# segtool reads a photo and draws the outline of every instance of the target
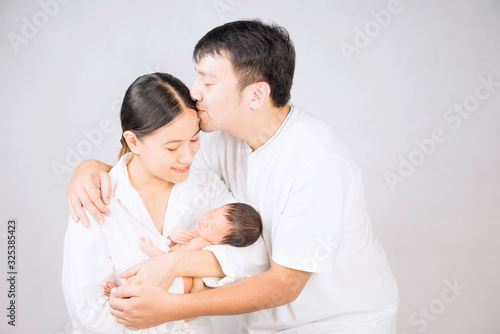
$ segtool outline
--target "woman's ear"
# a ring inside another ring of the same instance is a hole
[[[138,154],[140,150],[139,149],[139,141],[135,134],[131,131],[128,130],[123,133],[123,136],[126,141],[128,146],[133,153]]]
[[[269,84],[267,82],[261,81],[262,82],[258,82],[251,85],[251,90],[250,105],[251,109],[257,109],[261,108],[268,99],[271,91]]]

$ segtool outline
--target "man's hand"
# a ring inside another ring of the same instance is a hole
[[[84,227],[89,226],[89,220],[83,208],[84,206],[100,225],[104,223],[104,218],[102,214],[109,216],[110,212],[106,205],[109,204],[111,193],[111,180],[108,173],[111,167],[96,160],[88,160],[81,163],[75,172],[67,188],[67,195],[68,207],[72,217],[75,222],[81,220]]]
[[[246,313],[287,304],[293,301],[299,296],[310,277],[312,273],[295,270],[281,266],[273,262],[271,270],[219,288],[187,294],[170,294],[165,289],[149,285],[126,285],[112,290],[110,300],[111,314],[117,317],[117,321],[132,329],[139,329],[157,325],[169,321],[184,319],[206,315],[225,315]],[[197,289],[203,290],[201,282],[197,281]],[[176,253],[188,253],[188,251]]]
[[[129,329],[137,330],[156,326],[168,321],[178,320],[176,312],[176,296],[169,293],[164,289],[156,286],[146,285],[130,285],[112,289],[109,301],[111,314],[116,317],[117,322],[123,324]]]
[[[170,231],[169,236],[172,241],[177,244],[185,244],[195,237],[194,233],[193,233],[189,231],[178,228],[174,228]]]
[[[109,301],[111,314],[116,317],[117,322],[125,325],[129,329],[137,330],[156,326],[168,321],[179,320],[183,318],[177,313],[176,295],[171,294],[159,287],[148,285],[126,285],[112,290]],[[212,289],[205,286],[201,278],[195,278],[193,288],[191,292],[198,292]]]
[[[118,275],[123,278],[127,278],[123,286],[112,290],[109,301],[111,309],[111,314],[117,317],[117,321],[131,329],[139,329],[152,327],[165,322],[190,318],[197,315],[191,312],[190,307],[179,307],[183,297],[190,295],[183,295],[171,294],[167,292],[176,277],[187,276],[199,277],[203,276],[216,277],[224,275],[215,256],[210,251],[184,251],[163,254],[153,257],[142,263]],[[194,290],[201,293],[206,290],[214,290],[205,286],[201,279],[194,278]],[[188,301],[187,305],[193,305]]]

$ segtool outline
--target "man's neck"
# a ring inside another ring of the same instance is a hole
[[[260,148],[272,138],[284,123],[291,109],[289,105],[279,108],[271,107],[266,110],[261,110],[254,112],[250,115],[250,119],[247,120],[244,128],[239,128],[238,131],[230,131],[230,133],[246,142],[250,147],[254,151]]]

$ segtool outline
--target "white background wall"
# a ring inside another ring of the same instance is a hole
[[[0,333],[68,333],[70,328],[60,284],[63,239],[68,217],[65,189],[74,168],[75,159],[66,161],[69,150],[80,151],[81,158],[97,158],[113,165],[117,160],[120,133],[117,113],[125,90],[137,76],[154,71],[170,72],[190,85],[195,77],[191,55],[194,45],[207,31],[227,21],[256,17],[277,22],[288,29],[296,46],[297,64],[292,97],[293,102],[334,124],[348,140],[363,170],[368,204],[375,230],[382,242],[400,287],[399,333],[500,333],[499,302],[500,204],[500,5],[498,1],[402,0],[384,27],[375,22],[374,14],[391,7],[388,1],[266,1],[262,0],[172,1],[70,1],[57,7],[40,5],[49,2],[4,0],[0,4],[0,142],[2,146],[0,168],[0,215],[1,271],[6,273],[6,225],[9,218],[18,219],[18,244],[17,327],[7,326],[7,282],[3,277],[0,283]],[[108,119],[114,129],[103,134],[103,140],[88,148],[84,132],[98,129]],[[397,174],[401,159],[409,159],[419,166],[404,170],[392,189],[386,178],[388,172]],[[427,155],[420,153],[416,141],[428,141],[436,129],[442,140]],[[234,333],[238,320],[224,318],[218,322],[218,333]],[[465,103],[472,112],[466,118],[446,110]],[[489,89],[479,88],[479,100],[475,95],[481,77],[497,83]],[[358,52],[346,57],[341,48],[348,44]],[[448,283],[461,286],[454,292],[446,290]],[[58,173],[53,168],[58,164],[68,169]],[[371,37],[359,37],[366,28]]]

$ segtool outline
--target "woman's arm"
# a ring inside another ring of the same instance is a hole
[[[201,250],[205,247],[213,245],[213,244],[204,238],[197,236],[199,237],[195,237],[188,242],[182,250]]]
[[[127,270],[118,275],[123,278],[127,278],[135,276],[130,285],[149,284],[160,286],[166,290],[171,286],[175,278],[184,276],[195,277],[220,277],[225,275],[216,257],[212,252],[203,250],[186,250],[167,253],[153,257]]]
[[[109,202],[111,194],[111,180],[108,173],[112,167],[97,160],[88,160],[81,163],[75,172],[67,188],[67,195],[68,207],[72,217],[75,222],[81,220],[84,227],[89,226],[89,220],[83,207],[93,216],[95,220],[102,224],[104,220],[103,214],[109,216],[110,212],[106,206]]]
[[[94,333],[123,333],[127,329],[116,322],[115,318],[109,313],[109,300],[104,294],[104,286],[106,282],[113,280],[113,265],[104,235],[100,227],[95,221],[91,221],[89,228],[85,229],[82,225],[76,224],[70,221],[67,229],[64,246],[63,275],[62,281],[63,289],[69,313],[75,327],[79,328],[85,332],[90,331]]]
[[[225,245],[213,245],[205,247],[203,250],[196,250],[179,252],[175,251],[153,257],[129,269],[118,275],[123,278],[128,278],[133,277],[133,279],[127,281],[131,284],[145,284],[158,285],[167,288],[171,285],[175,277],[203,277],[206,284],[211,287],[218,287],[244,279],[264,272],[270,268],[268,255],[263,240],[259,239],[256,243],[250,246],[241,248]]]

